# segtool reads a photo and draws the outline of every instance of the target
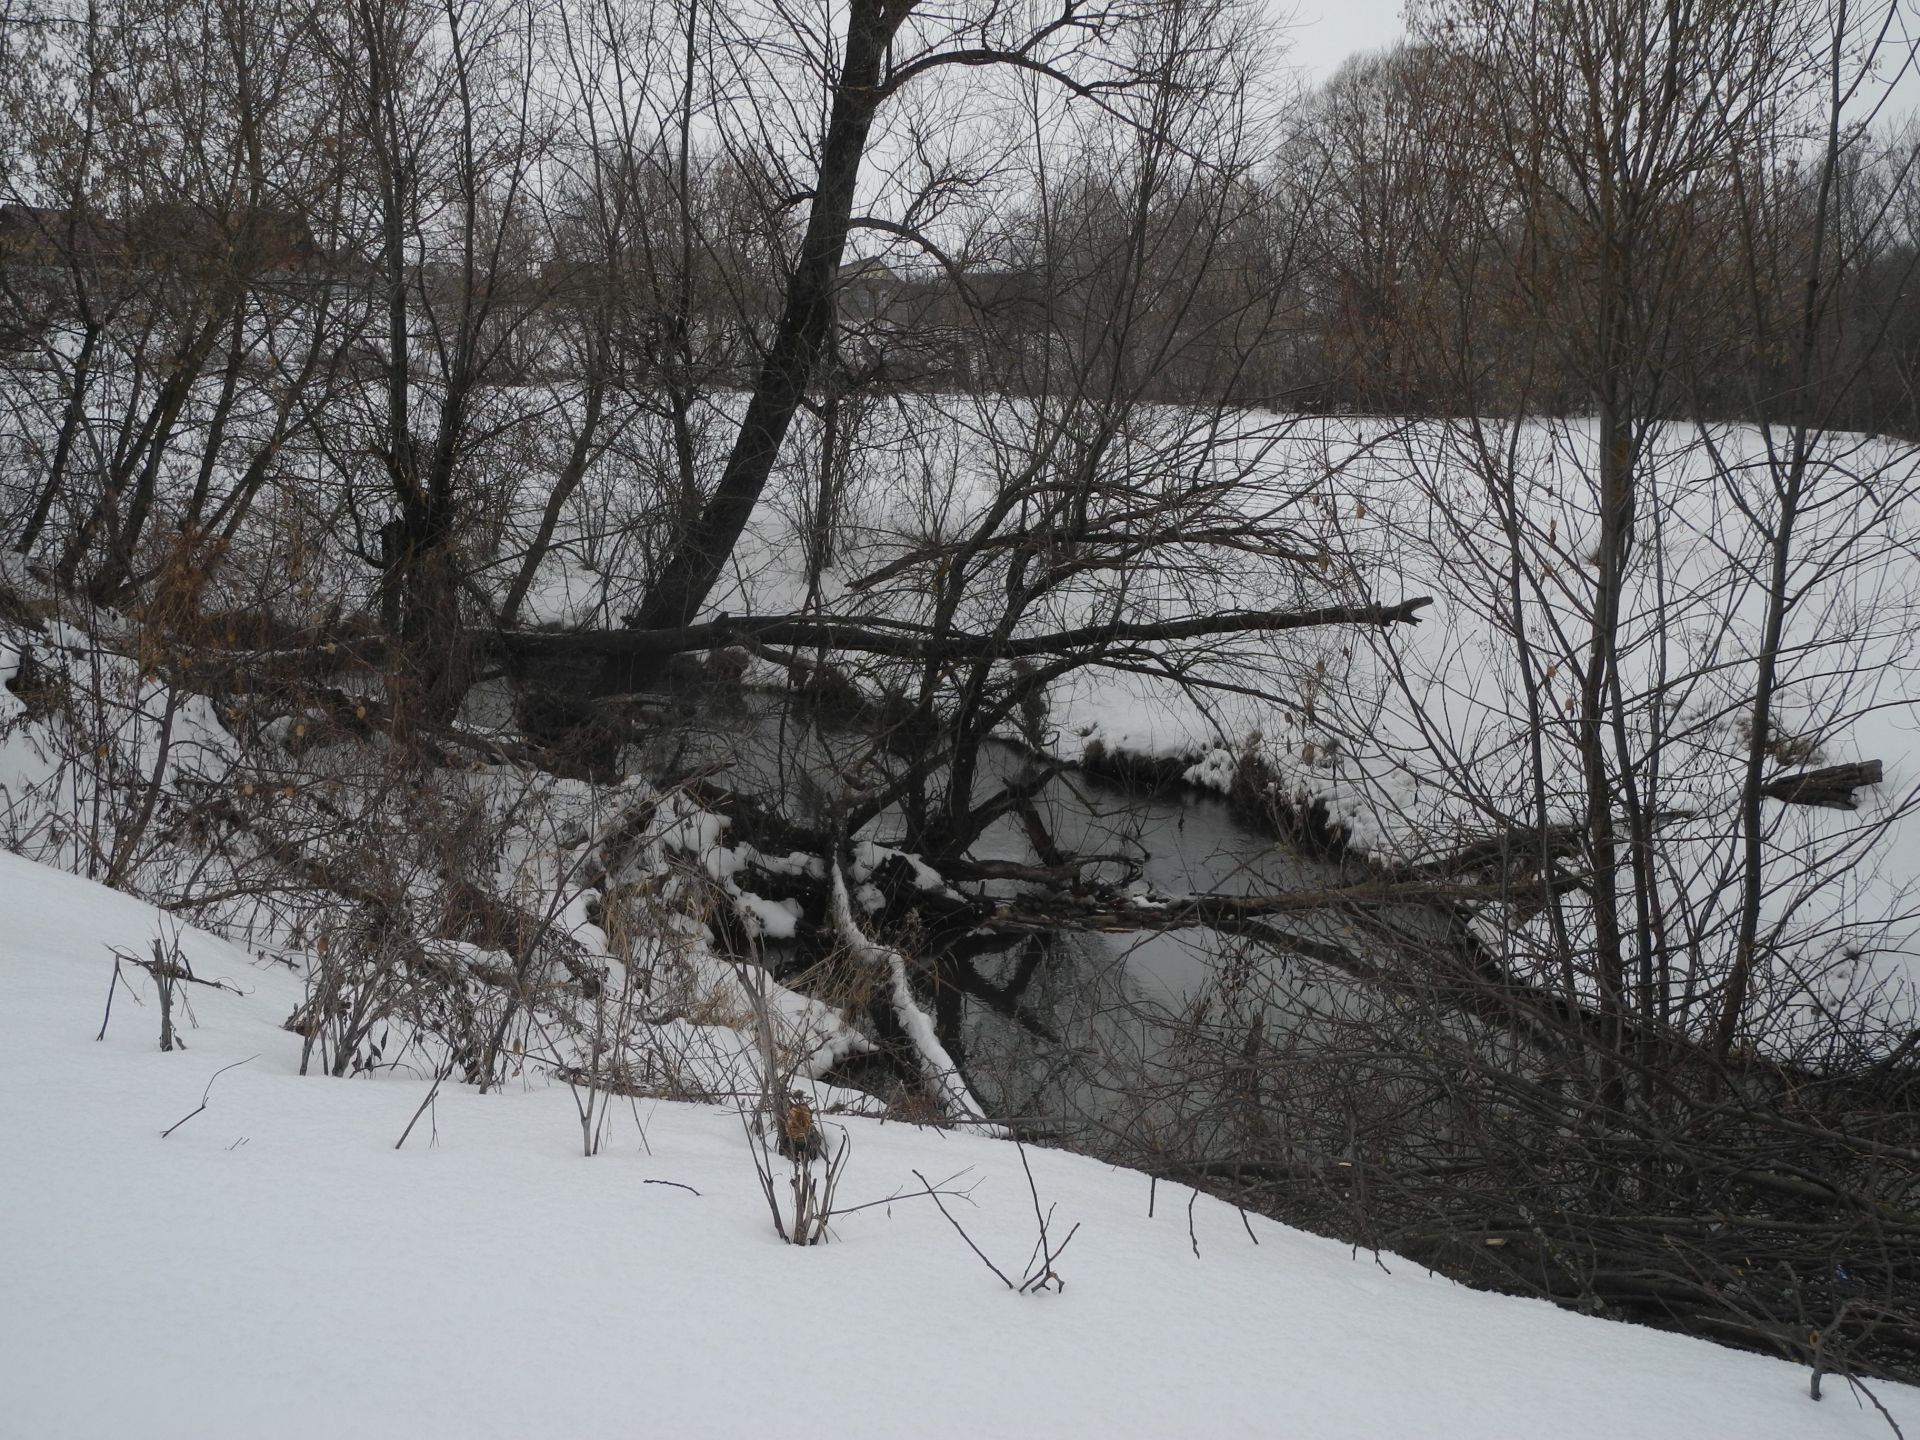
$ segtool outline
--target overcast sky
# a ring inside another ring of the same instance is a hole
[[[1302,78],[1312,85],[1323,81],[1350,55],[1357,51],[1383,48],[1405,35],[1402,11],[1405,0],[1268,0],[1269,9],[1286,28],[1289,45],[1287,60],[1303,72]],[[1920,68],[1902,76],[1882,120],[1889,126],[1902,117],[1920,112]],[[1903,5],[1900,25],[1889,38],[1882,69],[1896,71],[1901,57],[1919,37],[1912,9]]]
[[[1306,72],[1304,77],[1313,84],[1326,79],[1350,53],[1387,46],[1405,33],[1401,17],[1403,0],[1290,0],[1271,0],[1270,10],[1286,25],[1290,51],[1286,59]]]

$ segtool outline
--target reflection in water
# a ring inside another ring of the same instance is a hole
[[[1377,1019],[1374,999],[1345,977],[1275,950],[1196,930],[1118,934],[1063,932],[958,960],[965,997],[955,1049],[988,1109],[1070,1143],[1098,1149],[1104,1136],[1195,1154],[1243,1153],[1264,1122],[1255,1075],[1278,1053],[1307,1051],[1341,1027]],[[1112,857],[1106,877],[1169,894],[1204,892],[1248,894],[1336,885],[1355,878],[1336,865],[1304,857],[1238,819],[1225,801],[1197,794],[1148,794],[1076,773],[1054,777],[1038,795],[1039,812],[1061,851]],[[779,807],[801,825],[824,822],[835,798],[874,785],[888,762],[867,735],[818,723],[778,695],[733,692],[685,697],[677,725],[656,729],[628,767],[648,774],[695,773]],[[973,858],[1031,862],[1038,857],[1023,825],[1002,818],[973,846]],[[983,759],[978,797],[1033,774],[1031,759],[1014,747],[995,745]],[[1292,932],[1354,943],[1336,916],[1289,921]],[[873,821],[863,836],[888,845],[902,838],[901,817],[890,812]],[[1262,1154],[1286,1149],[1285,1136],[1258,1134]]]

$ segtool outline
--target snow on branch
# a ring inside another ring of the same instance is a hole
[[[856,958],[886,973],[890,979],[892,1008],[902,1028],[915,1048],[921,1071],[950,1121],[965,1124],[995,1136],[1005,1136],[1004,1128],[991,1123],[938,1037],[932,1021],[914,998],[907,978],[905,957],[897,949],[879,944],[864,934],[855,920],[841,867],[836,861],[832,869],[831,917],[833,928]]]

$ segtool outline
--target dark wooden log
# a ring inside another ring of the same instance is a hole
[[[1762,794],[1786,803],[1850,811],[1858,808],[1855,789],[1881,783],[1883,776],[1882,761],[1872,760],[1792,773],[1776,777],[1763,785]]]
[[[934,630],[930,627],[878,617],[840,617],[809,615],[722,616],[712,621],[672,628],[559,631],[472,632],[474,643],[495,645],[517,658],[593,655],[610,658],[657,658],[736,645],[827,649],[912,659],[978,660],[1056,655],[1239,633],[1265,633],[1326,626],[1418,623],[1418,611],[1433,603],[1431,597],[1418,597],[1395,604],[1331,606],[1301,611],[1246,611],[1145,622],[1109,622],[1035,635],[1009,637]]]

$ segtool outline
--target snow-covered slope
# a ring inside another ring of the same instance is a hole
[[[0,1434],[25,1437],[442,1435],[1143,1436],[1813,1437],[1891,1434],[1872,1406],[1832,1379],[1823,1403],[1808,1399],[1805,1372],[1753,1355],[1463,1289],[1402,1262],[1297,1233],[1163,1184],[1152,1200],[1147,1178],[1056,1152],[1029,1152],[1040,1200],[1077,1233],[1059,1264],[1064,1293],[1010,1295],[919,1190],[914,1171],[972,1194],[946,1203],[988,1257],[1018,1276],[1035,1241],[1034,1201],[1012,1144],[854,1118],[841,1205],[903,1197],[841,1216],[829,1246],[794,1250],[774,1238],[738,1117],[722,1109],[637,1101],[604,1154],[585,1160],[568,1092],[536,1073],[496,1096],[448,1089],[398,1152],[394,1143],[427,1093],[426,1080],[298,1077],[298,1038],[278,1028],[300,994],[296,978],[202,932],[182,931],[180,948],[201,978],[232,981],[243,995],[192,985],[185,1051],[157,1052],[158,1014],[144,975],[115,1001],[106,1041],[95,1044],[116,947],[144,953],[166,918],[135,900],[8,854],[0,861]],[[1883,1385],[1875,1393],[1911,1434],[1920,1426],[1920,1393]]]

